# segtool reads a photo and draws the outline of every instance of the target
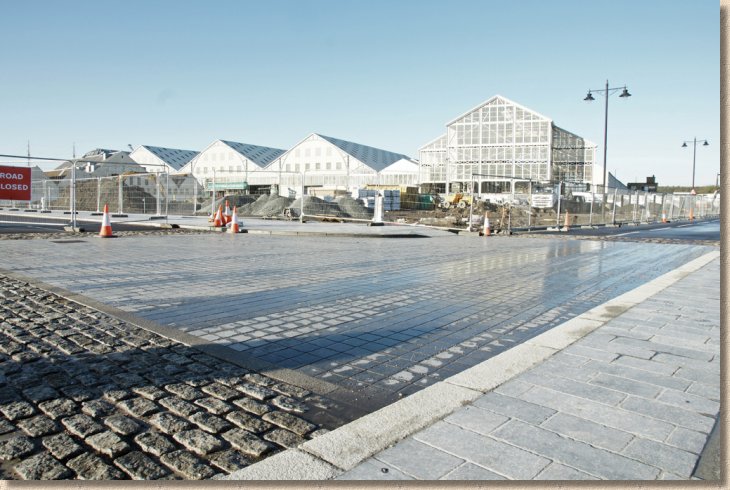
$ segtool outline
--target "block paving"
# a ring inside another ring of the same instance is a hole
[[[416,392],[494,356],[705,253],[709,247],[697,245],[544,238],[435,236],[415,239],[392,239],[209,234],[174,236],[142,236],[130,247],[122,240],[85,239],[81,243],[61,244],[48,240],[34,240],[32,248],[19,241],[4,241],[0,266],[14,271],[19,262],[25,264],[20,272],[142,318],[228,348],[240,354],[369,396],[393,400]],[[249,398],[283,407],[265,385],[247,382],[244,388]],[[185,369],[170,352],[166,369]],[[64,343],[59,348],[78,349],[80,345]],[[177,398],[185,402],[188,395],[180,392]]]
[[[495,480],[696,480],[697,463],[720,413],[720,359],[721,355],[720,296],[720,259],[716,260],[624,313],[552,357],[423,430],[386,449],[337,477],[342,480],[437,480],[466,479]]]
[[[5,479],[50,480],[61,479],[206,479],[230,473],[280,451],[295,446],[326,430],[303,419],[311,407],[310,398],[321,408],[324,399],[301,388],[283,383],[218,359],[190,347],[73,302],[22,281],[0,275],[0,478]]]

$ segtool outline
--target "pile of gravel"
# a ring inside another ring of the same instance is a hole
[[[348,196],[340,196],[336,201],[339,208],[345,216],[357,219],[372,219],[373,215],[373,210],[368,208],[360,201]]]
[[[305,196],[304,205],[304,215],[310,215],[340,217],[345,217],[336,202],[329,202],[313,196]],[[290,206],[298,210],[301,209],[301,199],[296,199]]]

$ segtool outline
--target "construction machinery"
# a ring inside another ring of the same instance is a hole
[[[472,200],[472,196],[467,196],[462,193],[454,193],[456,194],[451,194],[444,197],[439,196],[439,200],[437,206],[442,209],[449,209],[452,207],[456,207],[460,209],[465,209],[470,205]]]

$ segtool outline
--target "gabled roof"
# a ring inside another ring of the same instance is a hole
[[[628,189],[628,187],[617,179],[611,172],[608,172],[608,187],[611,188],[616,188],[620,190],[624,190]]]
[[[433,148],[439,150],[446,150],[445,144],[447,136],[447,134],[445,133],[437,137],[423,145],[418,151],[430,150],[432,146],[437,146],[436,143],[443,143],[445,148]]]
[[[447,123],[446,126],[450,125],[469,114],[481,108],[498,100],[510,105],[513,105],[520,108],[548,121],[552,121],[553,120],[535,111],[504,97],[500,95],[494,95],[494,96],[460,115]]]
[[[168,165],[176,170],[178,170],[188,163],[193,158],[199,153],[195,151],[169,148],[146,145],[141,146],[156,156]]]
[[[374,170],[379,172],[398,160],[404,159],[411,160],[408,156],[348,141],[315,133],[319,137],[329,142]]]
[[[260,167],[263,168],[271,163],[285,152],[285,150],[236,142],[221,140],[220,141]]]

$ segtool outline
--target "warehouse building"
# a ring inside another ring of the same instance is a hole
[[[594,168],[595,156],[595,144],[555,125],[551,119],[499,95],[495,96],[447,123],[445,133],[424,145],[419,151],[420,174],[422,190],[439,192],[468,190],[473,182],[478,193],[496,193],[513,191],[512,185],[524,187],[529,182],[547,184],[562,181],[576,190],[588,190],[592,185],[601,184],[602,170]]]
[[[141,145],[136,148],[129,154],[130,158],[145,168],[145,171],[152,173],[177,173],[199,153],[195,151],[169,148],[146,145]]]
[[[224,140],[216,140],[198,154],[180,169],[179,173],[192,174],[199,183],[208,189],[212,188],[214,181],[216,188],[229,190],[236,189],[248,190],[253,173],[264,169],[286,151],[286,150]],[[266,185],[271,185],[271,181]]]
[[[277,174],[281,195],[293,195],[299,193],[304,177],[304,186],[308,188],[340,189],[344,191],[369,185],[417,185],[419,169],[418,164],[406,155],[377,148],[316,133],[312,133],[277,158],[266,169],[272,174]]]

